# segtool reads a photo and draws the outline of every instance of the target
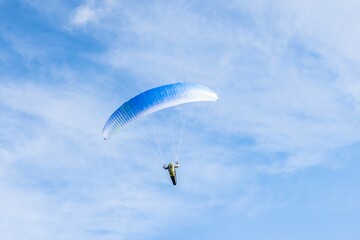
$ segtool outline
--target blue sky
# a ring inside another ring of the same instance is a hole
[[[359,3],[351,0],[339,1],[207,1],[134,1],[94,0],[82,1],[0,0],[0,190],[0,239],[169,239],[272,239],[342,239],[360,239],[360,192],[359,188],[360,100],[360,60]],[[220,100],[215,103],[189,104],[159,112],[134,123],[108,141],[104,141],[101,134],[104,123],[113,111],[131,97],[150,88],[174,82],[194,82],[206,85],[218,93]],[[173,187],[161,164],[173,159],[173,135],[178,142],[185,123],[180,154],[177,186]],[[163,156],[158,153],[158,143]]]

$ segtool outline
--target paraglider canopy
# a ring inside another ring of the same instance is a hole
[[[135,120],[160,110],[185,103],[205,101],[218,101],[218,96],[214,91],[204,85],[193,83],[175,83],[154,88],[144,92],[132,98],[120,106],[108,119],[103,129],[103,136],[106,141],[108,139],[122,128]]]

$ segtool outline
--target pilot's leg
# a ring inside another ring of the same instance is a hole
[[[171,175],[171,179],[173,183],[173,185],[176,185],[177,182],[176,175],[172,176]]]

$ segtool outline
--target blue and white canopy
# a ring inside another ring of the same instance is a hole
[[[218,97],[216,93],[207,87],[203,85],[192,83],[175,83],[154,88],[144,92],[132,98],[120,106],[108,119],[103,129],[103,135],[105,140],[108,139],[122,128],[135,120],[160,110],[174,106],[186,103],[204,101],[217,101]]]

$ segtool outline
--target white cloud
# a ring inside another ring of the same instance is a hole
[[[291,165],[293,170],[322,163],[324,158],[310,157],[306,156],[327,156],[335,149],[358,141],[359,137],[356,130],[360,124],[354,117],[355,102],[347,99],[356,98],[356,81],[352,80],[355,74],[348,69],[346,59],[351,58],[356,63],[356,54],[351,55],[346,41],[357,36],[357,29],[343,27],[353,15],[339,22],[330,16],[339,8],[338,14],[347,15],[350,4],[331,3],[322,8],[323,3],[295,2],[284,4],[280,1],[269,3],[261,1],[246,3],[231,2],[218,9],[216,5],[210,6],[201,12],[196,11],[196,5],[192,3],[135,3],[88,1],[78,7],[70,20],[73,24],[84,25],[91,22],[98,24],[92,30],[96,36],[108,43],[108,52],[94,59],[121,70],[128,70],[138,78],[137,83],[145,88],[176,81],[194,81],[206,84],[215,89],[221,95],[216,107],[210,107],[210,113],[198,118],[214,130],[221,129],[226,136],[244,135],[254,139],[256,149],[270,153],[289,152],[289,158],[280,169],[285,169]],[[332,26],[339,31],[345,40],[339,40]],[[329,24],[324,19],[331,20],[333,24]],[[298,159],[294,165],[292,159]],[[99,35],[96,30],[104,33]]]
[[[107,21],[103,23],[112,33],[116,32],[118,37],[109,41],[109,50],[100,60],[119,69],[131,70],[141,81],[150,86],[177,81],[195,81],[208,85],[217,91],[221,97],[217,108],[211,108],[211,117],[202,118],[206,125],[213,124],[213,129],[220,129],[231,136],[241,134],[255,138],[257,150],[270,152],[288,152],[297,159],[304,157],[302,166],[299,160],[292,168],[316,165],[324,161],[317,158],[309,158],[305,156],[329,155],[335,149],[358,141],[360,136],[356,133],[360,123],[356,119],[355,102],[350,100],[356,90],[356,74],[349,72],[342,57],[347,57],[348,53],[345,48],[330,52],[324,46],[335,46],[336,36],[321,37],[320,29],[330,29],[326,22],[315,20],[321,16],[315,14],[319,4],[297,8],[286,5],[259,2],[252,4],[231,4],[218,15],[211,15],[211,10],[203,14],[194,11],[193,5],[184,3],[146,4],[146,14],[135,4],[115,8],[126,18],[126,25],[111,27]],[[221,18],[221,13],[239,14],[240,18]],[[345,31],[343,35],[356,36],[356,31],[352,33],[345,28],[338,27]],[[341,84],[345,76],[347,80],[345,89]],[[324,14],[331,14],[327,12],[327,8],[321,8]],[[284,167],[293,162],[290,157]],[[332,11],[338,6],[330,4]]]
[[[0,205],[0,214],[5,217],[0,219],[0,228],[2,233],[1,235],[3,239],[19,239],[23,238],[32,239],[37,239],[49,236],[49,233],[44,225],[45,212],[40,209],[44,207],[44,202],[42,196],[33,192],[29,192],[18,190],[14,190],[13,186],[8,186],[1,180],[0,191],[0,195],[3,197]]]
[[[175,214],[178,220],[191,218],[214,207],[226,205],[255,215],[263,204],[261,187],[256,178],[269,174],[289,174],[331,161],[337,149],[358,142],[359,85],[357,79],[358,60],[356,41],[358,31],[355,24],[345,27],[347,22],[354,22],[351,5],[331,3],[261,1],[200,6],[195,3],[87,1],[78,6],[60,8],[61,14],[56,12],[56,7],[47,8],[41,1],[29,3],[41,13],[61,15],[64,19],[55,24],[75,27],[92,26],[84,29],[86,33],[106,44],[106,51],[87,56],[91,63],[105,66],[109,80],[99,76],[87,68],[75,69],[70,62],[64,66],[40,63],[47,70],[37,77],[42,80],[47,78],[59,81],[54,86],[38,83],[34,79],[19,82],[2,79],[0,90],[1,131],[0,148],[2,189],[9,192],[0,210],[3,216],[10,207],[20,209],[10,213],[11,223],[1,223],[0,230],[10,234],[18,229],[16,223],[19,219],[40,230],[32,235],[34,239],[51,236],[60,239],[84,238],[89,239],[106,238],[111,239],[128,238],[140,232],[145,235],[162,228]],[[178,81],[201,82],[217,91],[220,102],[198,105],[186,106],[160,113],[124,130],[118,137],[106,142],[102,140],[101,131],[107,116],[123,101],[141,91],[155,86]],[[181,154],[180,183],[175,190],[168,188],[169,178],[161,168],[162,161],[171,160],[171,124],[181,125],[181,113],[188,119]],[[32,37],[20,39],[10,34],[8,39],[19,54],[28,59],[47,59],[48,51],[33,43]],[[160,160],[148,126],[157,132],[165,157]],[[29,206],[20,200],[30,192]],[[167,116],[174,116],[170,124]],[[331,19],[332,13],[339,17]]]
[[[14,82],[2,84],[0,101],[2,114],[1,127],[3,134],[1,138],[1,172],[0,177],[5,187],[13,190],[4,196],[7,204],[0,210],[3,215],[9,206],[29,216],[27,217],[17,212],[12,212],[12,221],[0,226],[2,231],[10,234],[17,229],[15,222],[21,218],[25,225],[39,228],[28,235],[31,240],[43,236],[52,236],[56,239],[69,239],[75,236],[81,238],[96,239],[101,236],[105,236],[109,239],[127,238],[144,233],[144,236],[153,233],[175,215],[177,220],[171,220],[174,224],[184,218],[197,215],[209,207],[225,200],[216,196],[215,189],[221,189],[221,184],[226,182],[231,184],[240,177],[235,174],[220,183],[216,180],[227,172],[227,168],[220,165],[211,159],[199,159],[199,162],[210,163],[203,168],[203,175],[184,170],[179,179],[183,184],[178,187],[178,193],[173,193],[167,174],[161,167],[162,163],[143,140],[151,142],[146,125],[139,124],[110,141],[102,141],[101,132],[105,117],[104,106],[109,105],[98,95],[90,90],[79,87],[61,88],[31,83]],[[198,151],[191,149],[192,154],[185,152],[182,156],[190,158],[187,161],[188,169],[199,169],[199,164],[191,164],[193,155],[200,156],[204,148],[199,144]],[[200,193],[201,204],[185,199],[196,191]],[[13,201],[30,192],[29,204]],[[153,128],[163,130],[164,124],[159,121]],[[164,148],[169,142],[169,138],[160,143]],[[217,174],[211,177],[206,172],[215,173],[217,167]],[[192,181],[198,181],[197,187],[192,185]],[[147,119],[149,125],[156,119]],[[14,237],[20,238],[25,235],[19,234]],[[160,130],[158,134],[167,134]],[[210,186],[206,181],[212,181]],[[235,169],[228,169],[235,173]]]
[[[84,26],[90,23],[94,23],[96,24],[100,19],[105,18],[107,17],[105,16],[111,13],[111,9],[115,2],[112,0],[107,0],[99,2],[95,1],[88,1],[85,3],[76,8],[75,12],[72,15],[69,20],[71,25],[78,26]]]
[[[89,6],[80,6],[76,11],[74,15],[71,20],[71,23],[75,25],[80,25],[78,26],[84,25],[90,22],[96,22],[98,17],[98,16],[95,10]]]

